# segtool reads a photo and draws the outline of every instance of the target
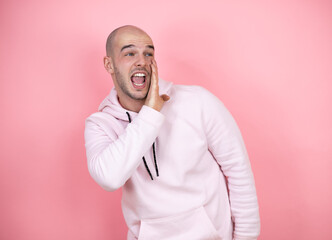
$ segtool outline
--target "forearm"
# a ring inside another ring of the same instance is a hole
[[[148,107],[143,107],[135,119],[130,123],[128,125],[122,134],[115,139],[111,139],[99,125],[92,119],[87,119],[86,124],[85,134],[88,163],[88,168],[91,175],[96,182],[105,189],[109,191],[113,191],[121,187],[130,177],[139,165],[141,163],[143,155],[149,150],[158,134],[164,120],[164,116],[160,113]]]
[[[234,222],[234,237],[236,240],[245,239],[249,240],[258,238],[260,230],[260,221],[258,205],[254,179],[246,149],[239,129],[235,121],[229,112],[221,102],[216,97],[210,95],[204,99],[205,123],[208,141],[210,150],[213,154],[227,180],[232,218]]]
[[[219,142],[219,149],[215,153],[215,157],[220,165],[223,173],[227,179],[229,194],[232,218],[234,222],[234,239],[238,240],[243,239],[249,240],[258,238],[260,230],[260,221],[258,205],[254,179],[247,153],[240,133],[235,123],[235,122],[229,124],[227,131],[233,134],[226,134],[229,136],[224,136],[223,140]]]
[[[232,218],[234,222],[234,240],[247,239],[245,240],[257,239],[260,231],[260,221],[258,204],[254,180],[249,161],[244,150],[239,147],[238,151],[235,147],[230,153],[226,153],[223,155],[216,156],[219,160],[222,170],[227,179]]]

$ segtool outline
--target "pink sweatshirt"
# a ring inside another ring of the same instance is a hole
[[[160,94],[167,93],[170,97],[160,112],[144,105],[138,114],[121,108],[114,88],[101,104],[98,111],[86,119],[85,138],[89,172],[94,180],[107,191],[113,191],[123,186],[122,206],[124,217],[129,229],[127,239],[152,240],[180,240],[219,239],[224,240],[257,239],[260,231],[260,221],[254,180],[250,164],[240,132],[232,116],[216,97],[202,87],[176,85],[160,80]],[[151,177],[142,159],[143,155],[150,172]],[[155,142],[155,159],[152,147]],[[158,168],[159,176],[155,175]],[[129,124],[128,113],[131,119]]]

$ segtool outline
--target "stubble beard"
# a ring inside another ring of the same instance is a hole
[[[123,93],[129,97],[134,100],[142,101],[146,99],[148,92],[142,97],[135,96],[134,94],[130,92],[129,87],[128,85],[131,84],[131,80],[130,83],[126,84],[126,80],[124,76],[119,72],[116,66],[114,66],[114,71],[116,79],[117,82],[119,87],[122,91]]]

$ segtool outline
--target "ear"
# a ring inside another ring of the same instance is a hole
[[[105,56],[103,60],[104,60],[104,66],[107,72],[110,72],[108,73],[112,74],[114,73],[114,69],[113,64],[111,57]]]

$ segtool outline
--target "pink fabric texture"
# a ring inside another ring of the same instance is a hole
[[[117,99],[115,88],[99,107],[100,112],[95,113],[86,119],[85,137],[89,171],[94,180],[106,190],[111,191],[123,187],[122,209],[129,230],[127,239],[166,239],[170,240],[183,239],[218,239],[227,240],[236,239],[256,239],[260,231],[260,221],[254,180],[246,150],[239,130],[234,120],[223,104],[209,92],[201,87],[176,85],[160,80],[160,94],[167,93],[171,98],[159,113],[145,105],[138,114],[122,108]],[[152,147],[154,141],[156,145],[156,156],[160,176],[156,176]],[[141,159],[144,156],[154,179],[152,181]],[[127,112],[133,121],[129,123]]]

